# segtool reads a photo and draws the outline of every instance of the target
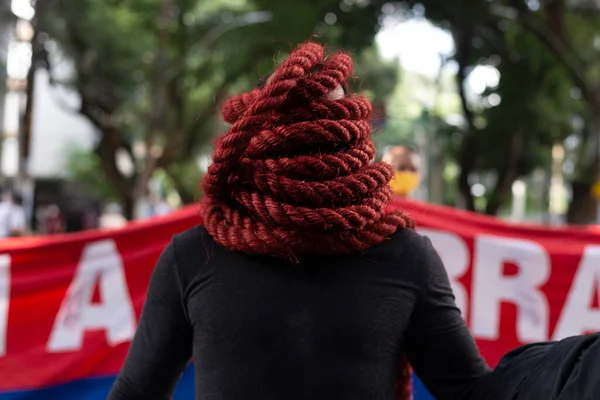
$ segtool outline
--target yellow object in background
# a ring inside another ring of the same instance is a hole
[[[591,187],[592,194],[596,199],[600,200],[600,181],[598,181]]]
[[[393,193],[401,196],[405,196],[410,194],[416,190],[420,183],[420,176],[418,173],[410,171],[396,171],[390,183],[391,188]]]

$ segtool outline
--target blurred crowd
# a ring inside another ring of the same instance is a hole
[[[69,229],[68,222],[69,213],[56,204],[45,204],[37,207],[32,218],[28,218],[23,202],[22,196],[12,189],[0,190],[1,195],[0,208],[0,239],[37,235],[54,235],[77,231],[93,229],[120,229],[129,224],[122,207],[117,202],[107,202],[103,207],[90,207],[78,216],[79,221],[76,228]],[[150,218],[167,214],[173,210],[172,206],[165,200],[157,196],[153,196],[141,206],[141,210],[138,214],[138,219]]]

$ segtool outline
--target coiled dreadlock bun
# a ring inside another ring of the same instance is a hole
[[[203,181],[204,196],[202,213],[205,226],[210,235],[222,246],[228,249],[247,253],[292,255],[305,254],[340,254],[364,250],[382,242],[400,228],[414,228],[413,220],[402,212],[385,212],[392,195],[389,185],[393,170],[385,163],[372,163],[376,150],[370,138],[372,107],[366,97],[354,96],[332,99],[328,94],[341,87],[352,73],[352,59],[341,51],[326,58],[323,46],[313,43],[305,43],[296,48],[271,76],[264,87],[230,98],[223,106],[224,119],[233,126],[218,140],[212,163]]]

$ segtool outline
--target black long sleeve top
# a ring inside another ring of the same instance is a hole
[[[399,360],[404,352],[417,374],[438,400],[467,399],[475,384],[489,372],[456,306],[444,266],[428,239],[410,230],[400,230],[387,241],[363,253],[335,256],[306,256],[293,263],[281,257],[248,255],[229,251],[218,246],[201,225],[176,236],[161,255],[153,273],[139,324],[126,361],[109,395],[108,400],[169,400],[178,379],[191,358],[195,366],[196,400],[285,399],[393,400]]]

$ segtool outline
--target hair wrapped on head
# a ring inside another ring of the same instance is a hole
[[[343,86],[353,70],[352,59],[346,54],[338,52],[326,58],[322,45],[306,43],[299,46],[277,69],[262,88],[230,98],[223,106],[224,119],[232,125],[228,132],[218,140],[212,163],[203,181],[204,197],[203,218],[206,229],[216,242],[228,249],[248,253],[292,256],[300,254],[339,254],[365,250],[382,242],[400,228],[414,228],[414,223],[409,216],[401,212],[385,212],[392,195],[389,183],[394,172],[386,163],[372,163],[376,150],[371,140],[371,104],[366,98],[359,96],[336,98],[328,95]],[[399,361],[399,375],[397,385],[397,399],[408,399],[410,395],[410,370],[403,356]]]
[[[206,229],[221,246],[246,253],[292,255],[305,254],[338,254],[364,250],[382,242],[399,228],[414,227],[413,221],[405,213],[385,211],[392,196],[389,185],[393,171],[385,163],[372,163],[376,151],[371,140],[371,104],[365,97],[355,96],[332,99],[327,95],[343,85],[352,72],[352,60],[346,53],[337,53],[326,58],[322,45],[307,43],[301,45],[277,68],[264,87],[230,98],[223,106],[224,119],[232,125],[228,132],[218,140],[212,163],[203,181],[204,197],[203,218]]]

